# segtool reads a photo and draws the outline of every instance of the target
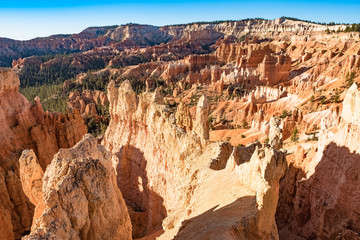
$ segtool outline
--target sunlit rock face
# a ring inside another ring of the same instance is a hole
[[[356,83],[352,83],[354,84],[347,90],[347,93],[343,103],[343,106],[342,117],[346,122],[351,123],[358,125],[360,125],[360,92]]]
[[[61,149],[54,157],[51,163],[47,168],[43,176],[42,199],[31,198],[30,200],[43,202],[43,207],[41,215],[34,222],[30,235],[27,236],[23,239],[127,239],[132,239],[131,234],[131,224],[126,205],[120,191],[117,186],[115,173],[111,163],[111,154],[102,146],[97,144],[97,140],[93,136],[88,134],[72,148],[68,149]],[[23,152],[22,159],[27,165],[32,164],[34,172],[36,168],[36,163],[30,162],[32,157],[28,156],[29,152]],[[35,175],[30,173],[22,174],[26,186],[26,179]],[[30,190],[34,195],[39,191],[36,187]]]
[[[285,169],[284,153],[269,146],[244,148],[234,148],[230,145],[209,142],[208,113],[209,109],[207,97],[201,97],[196,107],[196,119],[189,121],[190,115],[185,106],[179,105],[176,114],[172,114],[168,106],[164,105],[163,99],[158,90],[152,93],[148,92],[137,95],[133,91],[129,82],[125,81],[117,88],[112,81],[108,88],[108,97],[110,104],[111,121],[102,143],[113,153],[113,165],[117,172],[117,183],[129,208],[129,212],[133,227],[133,237],[158,236],[162,239],[276,239],[278,235],[274,217],[278,198],[279,180]],[[276,140],[281,141],[280,136]]]
[[[358,177],[359,91],[355,83],[351,88],[348,83],[359,81],[360,55],[359,35],[352,33],[325,33],[326,28],[332,31],[346,26],[331,26],[281,19],[274,20],[250,20],[209,24],[194,24],[158,27],[133,24],[122,26],[89,28],[77,35],[37,39],[19,44],[14,48],[10,39],[1,54],[37,45],[40,51],[48,49],[57,51],[80,50],[76,53],[55,58],[43,63],[38,56],[13,61],[13,68],[25,75],[27,67],[62,67],[68,64],[83,73],[64,83],[64,90],[70,91],[68,102],[70,108],[76,110],[70,114],[44,113],[38,98],[31,104],[18,92],[19,78],[10,70],[0,70],[0,144],[5,147],[0,149],[0,238],[10,239],[19,238],[26,234],[29,239],[55,238],[72,239],[155,239],[311,239],[357,239],[359,235]],[[81,140],[86,130],[79,114],[91,115],[97,123],[100,117],[97,107],[106,105],[110,102],[111,121],[102,142],[104,149],[89,136]],[[104,61],[106,68],[90,73],[96,75],[108,71],[111,82],[107,91],[88,90],[80,91],[86,67],[97,61]],[[289,141],[296,128],[299,141]],[[349,80],[350,72],[355,77]]]

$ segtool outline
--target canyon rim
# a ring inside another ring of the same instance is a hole
[[[76,34],[62,34],[22,41],[0,37],[0,240],[80,239],[195,240],[215,239],[248,240],[360,239],[360,24],[318,23],[287,17],[271,20],[256,18],[232,21],[197,22],[186,24],[159,26],[132,23],[105,27],[90,27]]]

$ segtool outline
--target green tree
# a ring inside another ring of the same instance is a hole
[[[291,141],[293,142],[297,142],[299,138],[298,136],[298,132],[299,133],[297,128],[295,128],[292,133],[291,137]]]

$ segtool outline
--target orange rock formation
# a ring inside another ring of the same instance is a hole
[[[194,24],[158,27],[131,24],[106,28],[90,28],[79,34],[67,44],[62,43],[67,37],[54,39],[54,43],[65,47],[90,51],[73,54],[67,58],[73,67],[85,73],[89,59],[100,59],[108,64],[106,68],[90,74],[106,73],[110,82],[107,97],[100,91],[73,91],[69,97],[69,107],[78,110],[71,114],[44,113],[38,98],[32,105],[18,91],[19,79],[9,70],[0,70],[0,143],[0,238],[19,238],[32,227],[27,239],[54,238],[96,239],[101,238],[128,239],[132,238],[151,239],[300,239],[360,239],[359,171],[360,95],[358,88],[360,68],[360,37],[359,33],[325,32],[346,28],[344,25],[329,26],[280,18],[276,20],[249,20],[211,24]],[[102,142],[106,149],[96,143],[93,137],[87,136],[72,149],[63,149],[51,160],[58,149],[72,147],[86,131],[79,113],[98,117],[97,106],[106,104],[110,104],[111,121]],[[45,63],[34,57],[14,61],[14,70],[24,71],[28,65],[47,67],[62,63],[59,57]],[[86,74],[81,73],[74,82],[64,82],[64,90],[82,89]],[[26,43],[30,46],[38,41],[41,50],[48,39]],[[10,41],[3,49],[5,54],[9,54]],[[25,151],[17,162],[23,149],[34,149]]]
[[[50,162],[53,155],[62,147],[70,147],[80,140],[82,136],[86,133],[86,128],[81,117],[78,113],[59,114],[55,113],[45,113],[42,108],[38,97],[33,104],[28,102],[26,98],[19,93],[19,78],[11,69],[0,69],[0,125],[2,126],[0,130],[0,140],[1,144],[0,155],[1,180],[0,187],[0,198],[1,220],[7,222],[1,222],[0,225],[6,227],[4,235],[9,239],[20,238],[22,234],[30,229],[34,208],[24,193],[21,184],[20,177],[20,172],[18,160],[22,150],[29,148],[34,150],[38,157],[40,165],[43,171]],[[11,227],[14,233],[8,234]]]

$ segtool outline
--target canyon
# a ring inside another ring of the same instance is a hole
[[[0,239],[136,239],[140,240],[169,239],[360,239],[360,147],[360,89],[360,33],[343,31],[347,25],[325,25],[284,18],[274,20],[255,19],[209,23],[198,23],[158,27],[134,24],[106,27],[91,27],[78,34],[57,36],[21,42],[11,41],[0,45],[4,59],[11,59],[12,68],[0,68],[0,77]],[[60,84],[61,90],[44,98],[26,99],[24,88],[36,88],[38,84]],[[42,104],[58,97],[66,98],[67,112],[44,111]],[[54,80],[52,71],[66,73]],[[67,54],[48,58],[45,54]]]

